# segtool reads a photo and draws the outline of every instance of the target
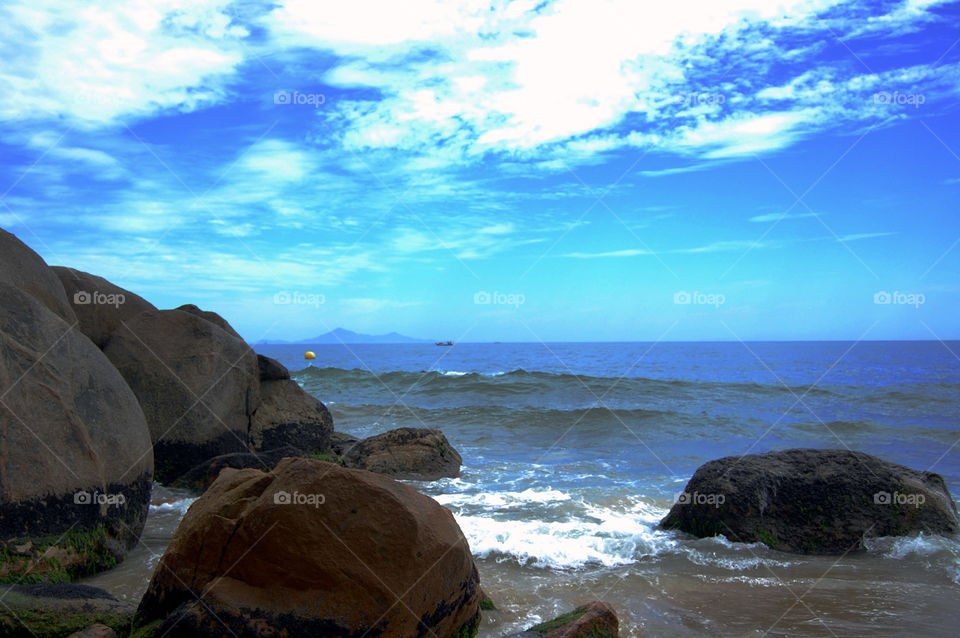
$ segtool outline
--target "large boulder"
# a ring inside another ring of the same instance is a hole
[[[400,428],[376,435],[344,447],[343,458],[348,467],[368,470],[401,479],[432,480],[459,475],[462,459],[440,430],[425,428]]]
[[[142,312],[156,310],[155,306],[136,294],[115,285],[101,277],[67,267],[55,266],[51,268],[62,284],[78,321],[78,329],[102,349],[112,334],[120,328],[123,322],[128,321]]]
[[[14,585],[4,592],[3,604],[0,608],[0,636],[7,638],[62,638],[75,635],[87,637],[116,635],[110,633],[111,628],[121,631],[126,636],[137,607],[133,604],[119,600],[104,590],[86,585],[54,584],[32,584],[28,585]]]
[[[310,451],[327,449],[330,444],[330,437],[333,430],[333,420],[328,410],[324,404],[303,390],[295,380],[260,380],[260,394],[261,402],[254,412],[250,432],[250,445],[257,450],[266,450],[286,446],[295,446]]]
[[[20,289],[33,297],[69,324],[73,324],[76,318],[60,280],[40,256],[7,231],[0,229],[0,282]]]
[[[942,477],[934,473],[917,471],[863,453],[845,450],[794,449],[780,452],[724,458],[706,463],[697,470],[674,506],[661,523],[662,528],[682,530],[700,537],[723,535],[736,542],[762,542],[777,550],[802,553],[841,554],[864,547],[864,538],[907,535],[918,532],[945,535],[956,534],[960,529],[956,507]]]
[[[515,634],[508,638],[619,638],[619,620],[612,606],[605,602],[595,601],[575,609],[549,621],[536,625],[521,633]]]
[[[224,470],[208,491],[191,506],[158,566],[136,615],[144,636],[176,635],[183,638],[232,636],[242,638],[265,636],[340,636],[344,637],[433,636],[443,638],[475,636],[480,611],[479,580],[467,542],[451,513],[430,498],[386,477],[312,459],[284,459],[271,474],[256,470]]]
[[[32,296],[16,288],[0,282],[0,506],[0,580],[16,582],[28,574],[31,579],[64,580],[110,567],[123,558],[126,549],[135,542],[145,521],[152,486],[153,460],[149,431],[136,397],[110,362],[92,342]]]
[[[193,313],[177,310],[146,311],[125,322],[107,343],[104,352],[118,369],[140,401],[154,444],[157,480],[167,484],[206,459],[224,454],[249,451],[248,442],[253,413],[259,403],[259,371],[256,355],[243,340],[226,331],[219,325]]]

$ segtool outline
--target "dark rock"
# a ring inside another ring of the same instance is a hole
[[[225,319],[215,312],[203,310],[193,304],[184,304],[176,309],[202,318],[218,326],[226,332],[237,338],[242,340],[242,337],[235,330]]]
[[[281,448],[260,452],[235,453],[214,457],[203,462],[190,470],[173,482],[173,486],[190,489],[199,492],[207,490],[224,468],[241,469],[252,468],[270,472],[285,457],[305,457],[307,453],[297,447],[287,446]]]
[[[70,268],[55,266],[51,268],[62,284],[78,321],[78,329],[102,349],[113,333],[120,328],[123,322],[128,321],[142,312],[157,310],[152,304],[135,294],[113,284],[104,278]]]
[[[289,370],[284,366],[274,359],[258,354],[257,356],[260,375],[260,380],[264,381],[287,380],[291,378]]]
[[[677,529],[702,537],[721,534],[736,542],[762,542],[777,550],[802,553],[840,554],[862,548],[864,539],[870,537],[907,535],[917,532],[945,535],[956,534],[960,528],[956,507],[941,476],[933,473],[916,471],[863,453],[844,450],[793,449],[781,452],[725,458],[708,462],[699,468],[687,485],[684,493],[661,524],[665,529]]]
[[[288,446],[295,446],[309,451],[326,450],[329,446],[333,425],[332,417],[324,404],[306,392],[293,380],[260,381],[260,392],[261,402],[253,415],[250,433],[250,443],[255,450],[265,450]]]
[[[33,579],[63,580],[99,571],[117,563],[140,534],[148,510],[153,472],[153,459],[148,428],[135,396],[111,363],[95,345],[31,295],[0,282],[0,387],[4,393],[0,407],[0,522],[0,581],[16,582],[27,574]]]
[[[215,323],[195,314],[179,310],[144,311],[126,323],[109,340],[104,351],[126,380],[140,401],[154,444],[157,480],[168,483],[207,459],[224,454],[249,451],[248,443],[253,413],[259,403],[259,370],[255,354],[244,341]]]
[[[433,500],[390,478],[309,459],[285,459],[269,475],[257,470],[225,470],[188,511],[155,572],[137,613],[138,623],[150,628],[143,635],[176,635],[182,638],[231,636],[249,638],[267,635],[369,637],[406,636],[474,636],[479,620],[479,579],[466,541],[451,513]]]
[[[31,296],[70,325],[74,324],[76,319],[63,287],[59,279],[42,258],[13,235],[0,228],[0,282],[19,289]]]
[[[619,620],[612,606],[604,602],[596,601],[587,604],[547,622],[539,624],[509,638],[619,638]]]
[[[108,638],[115,635],[110,629],[121,631],[125,635],[130,626],[136,608],[133,604],[120,601],[105,591],[90,586],[62,584],[58,585],[13,585],[4,595],[3,604],[0,608],[0,635],[10,638],[62,638],[68,635],[72,638]]]
[[[361,441],[361,439],[345,433],[335,431],[331,433],[330,442],[330,451],[338,457],[343,457],[355,445]]]
[[[344,451],[343,456],[348,467],[368,470],[397,478],[419,480],[434,480],[445,477],[455,477],[459,475],[462,458],[449,442],[441,431],[427,428],[400,428],[361,440]]]

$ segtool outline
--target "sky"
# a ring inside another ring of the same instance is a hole
[[[17,0],[0,5],[0,224],[48,260],[102,276],[166,309],[190,302],[222,314],[247,340],[308,338],[340,326],[361,332],[460,341],[590,341],[959,339],[960,324],[960,3],[923,0],[852,2],[833,0],[639,2],[635,0],[408,0],[404,2],[282,0],[272,3],[166,0],[77,3]]]

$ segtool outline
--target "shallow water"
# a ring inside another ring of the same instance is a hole
[[[960,542],[936,537],[876,540],[869,551],[841,558],[784,555],[760,545],[731,544],[721,538],[699,540],[655,527],[696,468],[711,458],[795,447],[850,447],[919,469],[940,472],[955,496],[960,486],[957,408],[960,403],[960,363],[941,343],[825,343],[747,344],[460,344],[448,349],[429,345],[265,346],[259,349],[289,366],[303,387],[329,405],[338,430],[362,437],[403,426],[441,428],[465,459],[461,478],[412,484],[450,508],[471,544],[485,588],[502,611],[486,613],[481,635],[500,636],[552,617],[588,600],[605,599],[616,607],[626,636],[953,636],[960,582]],[[156,559],[141,547],[119,569],[91,581],[132,600],[143,590]],[[184,501],[151,509],[145,543],[156,554],[171,536]],[[304,368],[302,351],[315,350],[319,364]]]

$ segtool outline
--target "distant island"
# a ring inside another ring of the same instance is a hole
[[[311,338],[293,341],[275,340],[260,340],[254,345],[302,344],[338,344],[342,343],[349,344],[372,343],[429,343],[431,340],[413,338],[394,332],[382,335],[371,335],[359,333],[339,327],[331,331]]]

